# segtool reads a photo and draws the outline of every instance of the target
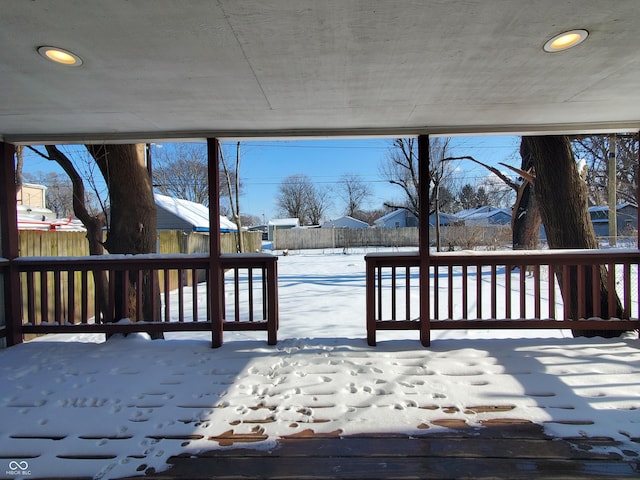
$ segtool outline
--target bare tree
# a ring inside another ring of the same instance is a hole
[[[154,183],[159,192],[165,195],[188,200],[197,203],[208,205],[209,197],[207,170],[207,156],[206,145],[198,143],[178,143],[164,146],[153,150],[157,152],[153,159],[154,166],[153,171]]]
[[[330,196],[328,191],[317,189],[309,177],[303,174],[295,174],[284,179],[280,185],[277,197],[277,204],[282,214],[292,218],[298,218],[302,224],[319,224],[330,205]]]
[[[308,207],[306,219],[306,223],[310,225],[319,225],[325,217],[327,211],[331,205],[331,195],[329,189],[320,189],[314,186],[312,187],[311,195],[308,200]]]
[[[156,249],[156,208],[150,176],[146,164],[145,145],[119,145],[86,145],[86,149],[93,159],[108,188],[110,200],[110,221],[106,240],[103,242],[103,229],[108,222],[104,213],[92,214],[87,207],[84,181],[71,159],[55,145],[46,145],[46,155],[33,147],[32,150],[42,156],[58,163],[71,179],[73,190],[73,206],[76,217],[86,226],[90,255],[103,255],[105,247],[110,253],[136,254],[141,253],[153,253]],[[160,302],[151,298],[158,292],[153,292],[151,278],[147,273],[142,280],[142,306],[143,318],[136,318],[135,295],[129,297],[125,303],[127,307],[126,311],[117,311],[114,317],[104,308],[100,315],[100,321],[110,322],[125,318],[150,321],[158,317]],[[107,305],[108,283],[106,276],[95,275],[95,280],[101,306]],[[135,284],[138,276],[115,275],[115,279],[108,280],[116,282],[116,297],[122,295],[124,282]],[[116,303],[117,308],[124,303],[117,298]],[[153,336],[159,338],[161,334]]]
[[[350,173],[342,176],[339,184],[341,189],[339,195],[345,203],[345,214],[355,218],[357,212],[362,210],[362,205],[372,194],[372,190],[370,186],[366,184],[358,174]]]
[[[638,201],[637,197],[638,173],[637,165],[638,153],[638,144],[637,137],[633,135],[591,135],[572,138],[572,146],[578,158],[585,160],[587,168],[586,173],[586,181],[588,189],[589,201],[591,205],[606,205],[608,201],[608,179],[609,175],[608,160],[611,149],[612,138],[615,146],[616,182],[616,195],[622,201],[637,205]]]
[[[598,245],[588,210],[588,198],[586,186],[579,174],[568,137],[564,136],[533,136],[522,137],[521,154],[531,160],[535,171],[534,190],[550,248],[598,249]],[[578,299],[582,297],[577,294],[578,284],[576,267],[569,271],[570,278],[568,291],[560,278],[559,283],[564,301],[569,303],[572,317],[578,319]],[[593,316],[593,276],[590,267],[586,267],[584,274],[585,282],[582,294],[586,319]],[[599,268],[600,283],[599,300],[602,312],[609,312],[608,270],[604,266]],[[574,335],[595,335],[610,336],[619,332],[581,331],[574,331]],[[616,316],[621,317],[622,308],[616,295]],[[556,272],[556,276],[561,277],[562,272]]]
[[[233,174],[226,161],[221,146],[219,155],[225,182],[226,190],[228,194],[229,201],[232,218],[237,227],[237,252],[244,252],[244,238],[242,230],[242,223],[239,200],[240,194],[239,174],[240,168],[240,142],[237,141],[235,166]]]
[[[393,140],[392,146],[380,168],[381,176],[390,183],[399,187],[402,192],[402,200],[398,202],[385,202],[385,206],[394,209],[406,208],[417,217],[420,215],[418,197],[419,186],[417,141],[413,138],[398,138]],[[436,212],[441,206],[438,201],[441,188],[448,188],[453,180],[454,165],[447,161],[451,138],[436,137],[430,140],[429,165],[429,176],[431,180],[430,191],[430,210],[429,214]]]

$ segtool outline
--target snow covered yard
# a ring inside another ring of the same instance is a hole
[[[172,333],[163,341],[151,341],[144,335],[115,336],[105,343],[103,336],[48,336],[0,352],[0,477],[87,476],[97,478],[114,478],[163,470],[169,457],[182,453],[250,446],[263,449],[273,448],[279,438],[315,434],[342,435],[383,432],[426,434],[452,428],[514,422],[532,422],[543,425],[547,434],[563,438],[608,437],[618,443],[608,449],[625,458],[637,458],[640,451],[640,345],[636,333],[621,339],[574,339],[565,331],[478,331],[433,332],[432,346],[426,350],[419,344],[417,331],[379,332],[377,348],[365,344],[364,251],[353,251],[346,255],[339,252],[297,252],[279,258],[280,327],[277,347],[266,346],[266,332],[226,332],[224,346],[211,350],[209,333]]]

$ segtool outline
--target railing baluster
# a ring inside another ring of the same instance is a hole
[[[150,271],[144,271],[141,269],[136,270],[135,294],[136,300],[136,309],[135,313],[137,322],[142,321],[153,321],[153,319],[144,318],[143,307],[143,277],[150,274]]]
[[[540,264],[533,265],[534,291],[534,315],[536,319],[541,319],[541,285]]]
[[[509,264],[505,264],[505,316],[508,320],[512,318],[512,291],[511,287],[512,279],[512,272],[513,266]]]
[[[625,262],[623,265],[623,310],[624,308],[623,317],[625,319],[631,318],[631,293],[630,289],[631,283],[631,266],[629,262]]]
[[[67,271],[67,299],[68,297],[67,306],[67,322],[69,323],[76,324],[75,313],[75,271]]]
[[[36,311],[35,278],[35,272],[31,271],[27,273],[27,293],[26,291],[27,298],[27,310],[28,314],[27,321],[35,325],[36,323]]]
[[[171,322],[171,311],[170,304],[171,306],[170,283],[170,274],[171,274],[169,269],[165,268],[163,271],[163,285],[164,307],[164,322]]]
[[[578,306],[577,311],[578,319],[584,319],[586,316],[586,297],[585,293],[586,283],[585,265],[580,264],[575,267],[577,271],[577,298]]]
[[[376,266],[377,286],[377,311],[376,320],[382,320],[382,266]]]
[[[440,307],[440,302],[439,279],[439,271],[440,267],[438,265],[434,265],[433,268],[434,273],[433,290],[434,299],[433,306],[434,309],[432,317],[435,319],[439,319],[440,317],[439,311]]]
[[[468,269],[467,265],[463,265],[462,268],[462,312],[461,319],[468,319],[468,311],[467,313],[468,305]],[[450,289],[452,294],[453,288],[452,283]],[[454,318],[451,315],[450,318]]]
[[[568,264],[562,264],[562,285],[563,283],[562,291],[566,292],[570,292],[570,270]],[[570,300],[563,297],[564,311],[564,320],[573,319],[571,311],[571,304]]]
[[[253,281],[253,270],[250,266],[247,270],[248,279],[247,277],[248,289],[248,297],[249,321],[252,322],[254,321],[254,304]]]
[[[448,319],[453,319],[453,267],[449,264],[447,269],[448,275]]]
[[[615,285],[616,283],[616,267],[615,263],[609,263],[609,272],[607,276],[608,300],[608,318],[612,318],[616,317],[617,303],[617,298]]]
[[[519,301],[520,299],[520,311],[519,318],[522,319],[526,318],[526,270],[527,266],[521,264],[519,267],[520,290],[519,295],[520,293]]]
[[[88,323],[89,315],[89,309],[88,302],[89,298],[88,279],[88,271],[83,269],[81,272],[81,315],[80,322],[84,324]],[[94,300],[94,322],[99,324],[98,314]]]
[[[593,313],[593,317],[601,318],[602,314],[601,303],[601,292],[602,284],[599,266],[593,266],[590,268],[591,272],[591,289]]]
[[[197,323],[198,319],[198,270],[192,267],[191,272],[192,298],[192,321]]]
[[[48,283],[48,272],[43,270],[40,274],[41,301],[40,310],[40,323],[48,323],[49,319],[49,306]]]
[[[268,320],[269,316],[268,312],[271,304],[269,296],[269,291],[268,287],[270,283],[269,278],[270,274],[267,268],[263,266],[261,267],[262,293],[262,302],[263,320]]]
[[[178,284],[178,321],[182,323],[184,322],[184,286],[183,277],[184,271],[181,267],[177,270]]]
[[[476,264],[476,318],[481,320],[482,316],[482,269],[480,264]]]
[[[548,315],[550,319],[556,319],[555,291],[556,286],[555,275],[555,265],[549,263],[548,268],[547,276],[548,286]]]
[[[491,318],[496,320],[497,316],[497,265],[493,264],[491,266]]]
[[[238,322],[240,321],[240,298],[239,291],[239,269],[237,266],[234,270],[234,292],[235,300],[234,304],[235,312],[235,321]]]
[[[410,321],[411,315],[410,309],[411,301],[410,302],[411,296],[410,284],[411,274],[410,267],[406,265],[405,270],[405,318]]]
[[[391,270],[391,319],[396,321],[396,267],[392,265]]]

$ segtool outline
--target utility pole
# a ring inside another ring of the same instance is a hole
[[[610,246],[615,246],[617,243],[617,198],[616,192],[617,184],[616,180],[617,176],[616,147],[616,135],[612,133],[609,137],[608,166],[608,228],[609,242]]]

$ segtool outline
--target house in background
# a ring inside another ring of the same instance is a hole
[[[418,220],[416,216],[408,210],[404,209],[398,209],[379,218],[373,223],[376,228],[393,228],[414,227],[418,227]]]
[[[201,204],[182,199],[173,198],[168,196],[158,194],[154,194],[157,210],[157,230],[181,230],[185,232],[198,232],[209,233],[209,208]],[[220,216],[220,231],[223,233],[236,232],[238,227],[224,216]]]
[[[300,226],[299,218],[284,218],[282,219],[273,219],[268,222],[268,240],[273,242],[274,236],[274,232],[278,230],[289,229],[296,228]]]
[[[442,213],[438,213],[439,221],[440,226],[448,226],[456,224],[458,220],[457,216],[452,214]],[[429,227],[436,227],[436,217],[435,213],[429,216]]]
[[[477,208],[466,210],[459,212],[455,215],[460,223],[462,223],[466,226],[480,226],[503,225],[509,225],[512,217],[511,210],[506,208],[499,208],[488,206],[482,206]]]
[[[43,185],[24,183],[17,191],[17,225],[19,231],[29,230],[48,231],[87,231],[82,222],[71,217],[65,218],[57,218],[56,213],[46,207],[46,193],[47,187]]]
[[[616,208],[617,221],[616,219],[617,234],[622,236],[629,235],[638,230],[638,207],[629,203],[618,204]],[[589,208],[589,212],[594,228],[596,236],[600,236],[605,237],[609,236],[609,206],[594,206]]]
[[[329,221],[321,225],[321,228],[368,228],[371,226],[369,224],[363,221],[354,218],[350,216],[345,216]]]
[[[33,208],[37,207],[42,208],[46,208],[46,193],[47,187],[43,185],[32,184],[28,183],[23,183],[17,191],[17,204],[27,206]]]

